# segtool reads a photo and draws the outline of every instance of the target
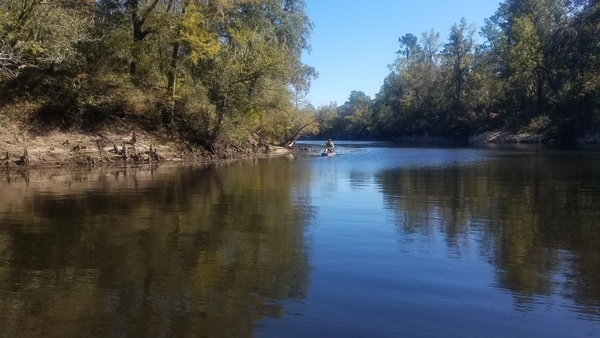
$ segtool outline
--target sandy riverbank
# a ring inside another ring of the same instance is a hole
[[[88,133],[56,130],[40,133],[24,131],[16,124],[4,123],[0,128],[0,166],[7,168],[19,168],[24,166],[35,168],[88,165],[100,165],[145,163],[152,162],[174,162],[197,161],[206,162],[253,156],[280,156],[288,154],[291,150],[280,147],[270,146],[257,151],[245,150],[231,150],[218,155],[211,154],[197,149],[193,149],[184,143],[171,140],[143,131],[137,130],[114,129]]]
[[[555,144],[557,142],[546,135],[540,134],[521,132],[495,131],[487,132],[475,135],[469,138],[469,144],[483,144],[487,143],[498,144]],[[585,135],[580,137],[575,140],[575,144],[582,146],[600,146],[600,132]]]

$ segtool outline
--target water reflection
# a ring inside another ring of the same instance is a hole
[[[385,206],[394,212],[401,239],[426,241],[442,233],[449,257],[459,257],[475,245],[479,255],[495,268],[496,287],[512,292],[516,311],[530,311],[548,296],[557,296],[573,301],[578,312],[600,319],[600,210],[597,203],[600,199],[600,169],[598,159],[592,156],[573,156],[568,153],[547,154],[508,154],[492,161],[483,161],[477,165],[462,166],[458,165],[426,168],[400,168],[384,170],[378,174],[377,181],[384,195]]]
[[[0,176],[0,325],[7,336],[314,336],[509,336],[533,337],[593,335],[600,321],[600,208],[600,157],[578,153],[557,152],[381,147],[369,144],[356,146],[339,142],[341,152],[335,158],[311,157],[208,167],[179,167],[59,170]]]
[[[310,197],[304,182],[310,179],[310,172],[300,167],[274,163],[212,168],[160,167],[35,172],[26,178],[4,175],[0,192],[0,322],[3,334],[11,337],[40,336],[250,336],[257,319],[263,316],[279,316],[283,311],[277,300],[305,297],[309,270],[304,234],[311,212]]]

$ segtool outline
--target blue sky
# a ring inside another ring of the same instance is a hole
[[[340,105],[347,101],[352,90],[362,91],[373,99],[380,88],[384,79],[389,73],[388,66],[396,59],[396,52],[400,49],[398,38],[408,33],[420,37],[421,33],[433,29],[440,33],[442,42],[446,42],[452,25],[465,17],[468,24],[475,24],[478,33],[484,23],[484,19],[493,15],[499,6],[501,0],[334,0],[306,0],[306,11],[314,26],[310,41],[312,52],[303,54],[303,62],[315,68],[319,73],[319,78],[313,81],[307,99],[316,107],[335,102]]]

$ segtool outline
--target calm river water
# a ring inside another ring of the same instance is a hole
[[[173,165],[20,172],[0,171],[0,337],[600,337],[600,151],[550,151],[532,148],[442,148],[395,146],[389,144],[337,142],[337,157],[320,157],[317,144],[304,144],[314,149],[305,156],[208,167]]]

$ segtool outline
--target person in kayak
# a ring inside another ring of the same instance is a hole
[[[335,146],[330,138],[326,142],[325,147],[326,147],[325,151],[326,153],[330,153],[334,151]]]

